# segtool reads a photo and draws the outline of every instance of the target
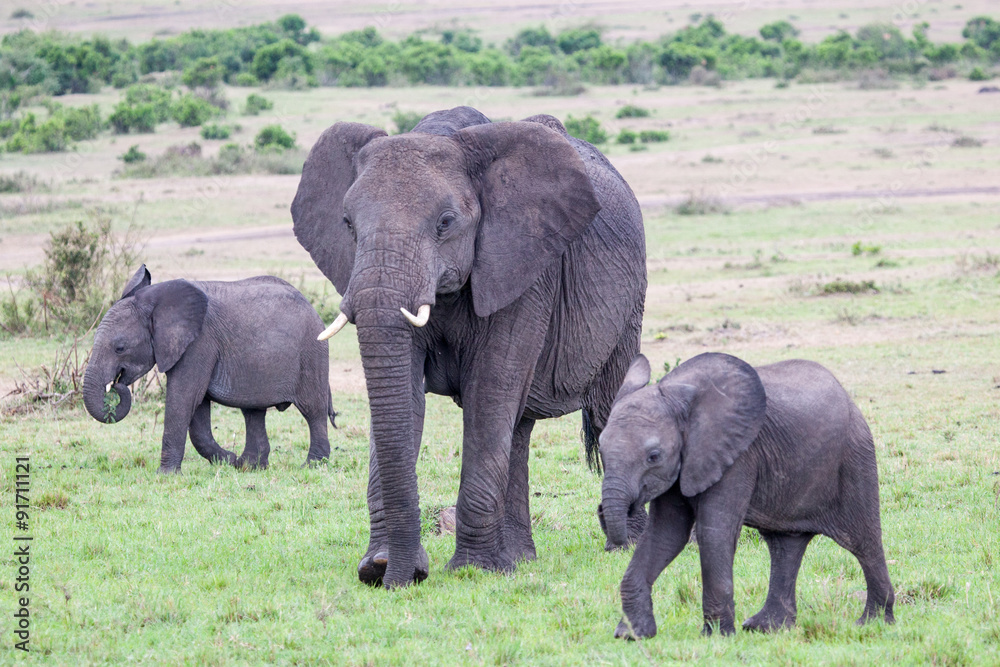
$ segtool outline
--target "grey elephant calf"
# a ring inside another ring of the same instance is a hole
[[[765,631],[794,625],[796,614],[795,586],[798,570],[808,543],[817,533],[829,536],[859,559],[869,591],[860,624],[884,614],[886,622],[893,622],[894,593],[889,578],[881,539],[877,470],[872,436],[862,413],[828,370],[813,362],[795,359],[755,369],[731,355],[708,353],[692,358],[651,386],[649,362],[640,355],[630,367],[599,441],[605,470],[600,511],[611,544],[625,544],[627,516],[649,501],[649,518],[620,586],[624,617],[614,633],[616,637],[638,638],[656,635],[650,588],[660,573],[683,549],[695,524],[703,579],[703,610],[706,634],[716,622],[722,634],[734,633],[733,559],[742,524],[758,529],[769,548],[771,563],[770,586],[763,609],[744,623],[744,628]]]
[[[197,452],[212,462],[226,462],[239,467],[267,467],[270,448],[265,426],[266,408],[275,406],[281,411],[294,404],[308,422],[310,437],[307,463],[330,457],[326,420],[335,421],[329,385],[328,343],[316,340],[324,325],[315,310],[295,288],[277,277],[261,276],[233,282],[172,280],[153,285],[144,264],[129,280],[119,301],[112,306],[98,327],[84,380],[84,401],[90,415],[101,422],[118,422],[128,414],[132,402],[128,387],[156,364],[167,380],[160,472],[179,472],[188,433]],[[212,402],[242,409],[246,424],[246,445],[241,457],[220,447],[212,435],[210,412]],[[113,388],[119,399],[115,407],[107,400]]]

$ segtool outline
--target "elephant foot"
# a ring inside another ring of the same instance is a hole
[[[736,631],[733,620],[713,619],[705,619],[702,631],[703,636],[708,637],[713,635],[717,627],[720,634],[724,636],[734,635]]]
[[[508,574],[513,573],[516,568],[516,561],[510,558],[507,553],[497,554],[474,555],[463,549],[461,553],[457,550],[447,565],[447,569],[454,570],[469,566],[476,567],[487,571],[498,572]]]
[[[388,566],[388,551],[385,547],[369,551],[358,564],[358,576],[360,581],[370,586],[381,586]],[[425,580],[429,573],[429,560],[425,549],[421,544],[418,548],[417,561],[413,575],[413,582],[419,583]]]
[[[180,474],[181,468],[179,465],[175,466],[170,466],[162,465],[158,468],[157,473],[162,475],[171,474]]]
[[[209,459],[212,464],[224,464],[232,466],[237,466],[238,457],[235,453],[225,450],[220,450],[220,452],[215,454]]]
[[[855,623],[855,625],[860,626],[864,625],[870,622],[876,621],[883,615],[879,609],[873,610],[866,609],[862,615]],[[884,612],[884,619],[885,623],[891,625],[895,623],[894,615],[891,609],[886,609]]]
[[[514,564],[522,561],[527,562],[536,560],[537,557],[534,543],[529,538],[528,542],[517,542],[515,546],[509,546],[504,550],[503,559]]]
[[[329,457],[324,457],[322,458],[307,458],[306,462],[301,466],[304,468],[317,468],[321,466],[329,464]]]
[[[780,630],[792,628],[795,624],[795,616],[784,612],[784,611],[773,612],[765,608],[750,618],[745,620],[742,626],[744,630],[768,633]]]
[[[644,638],[650,638],[655,636],[657,631],[655,620],[651,617],[648,619],[638,619],[633,622],[629,619],[623,617],[619,623],[614,633],[615,638],[625,639],[632,641]]]
[[[266,470],[268,467],[268,463],[267,459],[254,461],[243,457],[237,457],[233,463],[235,468],[246,471],[261,470]]]

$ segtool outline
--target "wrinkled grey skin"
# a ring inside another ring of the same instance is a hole
[[[167,379],[160,473],[179,472],[188,433],[197,452],[206,459],[249,468],[267,468],[270,447],[265,428],[265,409],[275,406],[281,411],[294,404],[307,420],[311,434],[307,462],[329,458],[327,419],[334,420],[328,377],[328,343],[315,340],[323,325],[315,310],[295,288],[279,278],[263,276],[232,282],[172,280],[153,285],[144,264],[130,279],[120,300],[111,307],[98,327],[84,380],[83,395],[88,412],[99,421],[118,422],[127,415],[132,400],[127,386],[146,374],[155,364]],[[242,409],[246,424],[246,446],[240,457],[220,447],[212,435],[210,416],[212,402]],[[114,415],[105,415],[105,387],[110,382],[121,399]]]
[[[626,515],[649,501],[649,519],[620,586],[624,617],[614,633],[616,637],[638,638],[656,635],[651,594],[652,583],[687,544],[694,524],[700,554],[703,583],[704,633],[710,634],[715,623],[723,634],[734,633],[733,559],[742,524],[758,529],[769,548],[771,563],[770,585],[764,608],[743,623],[745,629],[769,631],[794,625],[796,614],[795,584],[800,563],[809,541],[817,534],[827,535],[859,559],[868,587],[867,603],[859,624],[884,614],[886,622],[893,623],[894,592],[889,579],[881,538],[876,461],[871,433],[860,411],[830,372],[812,361],[792,360],[754,369],[734,356],[710,353],[688,360],[651,387],[649,363],[641,355],[632,363],[599,443],[605,469],[602,493],[602,510],[610,542],[621,543],[626,539]]]
[[[596,457],[596,441],[625,372],[638,347],[646,283],[644,236],[639,206],[624,180],[592,145],[568,137],[558,120],[542,115],[520,122],[492,123],[475,109],[461,107],[428,115],[411,133],[389,137],[376,127],[340,122],[325,131],[310,153],[292,208],[296,236],[343,297],[341,309],[356,326],[371,408],[370,477],[368,491],[371,530],[369,546],[358,567],[359,579],[372,585],[403,586],[427,577],[427,556],[420,543],[420,514],[415,464],[423,427],[425,391],[453,397],[463,409],[462,472],[456,512],[456,551],[448,567],[472,566],[510,572],[518,560],[535,558],[528,498],[528,451],[534,421],[583,409],[589,456]],[[429,324],[417,329],[402,316],[401,307],[415,314],[423,303],[431,305]]]

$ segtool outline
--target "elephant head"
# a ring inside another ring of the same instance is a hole
[[[651,366],[641,354],[632,363],[613,405],[606,427],[600,437],[600,452],[605,470],[601,509],[609,543],[622,546],[627,538],[626,519],[637,507],[666,492],[679,480],[681,493],[688,497],[696,496],[720,480],[724,472],[756,438],[763,424],[766,405],[765,390],[755,370],[743,361],[726,354],[706,353],[682,363],[653,386],[648,386]]]
[[[412,436],[413,432],[411,347],[415,327],[425,326],[439,297],[469,289],[475,317],[486,317],[516,301],[591,223],[600,208],[583,162],[564,134],[539,122],[491,122],[474,110],[462,107],[430,115],[411,132],[390,137],[378,128],[356,123],[337,123],[325,131],[309,153],[291,210],[296,237],[342,296],[340,317],[324,334],[330,336],[349,321],[356,324],[372,414],[372,429],[390,535],[407,534],[411,549],[420,540],[411,527],[419,527]]]
[[[178,362],[187,347],[200,335],[207,310],[207,297],[201,290],[185,280],[173,280],[151,286],[151,276],[143,264],[128,282],[120,299],[109,310],[98,327],[84,379],[83,392],[85,406],[92,417],[103,422],[114,423],[124,418],[130,410],[131,398],[128,386],[147,373],[156,364],[161,372],[167,372]],[[118,405],[113,407],[106,399],[112,388],[118,396]]]

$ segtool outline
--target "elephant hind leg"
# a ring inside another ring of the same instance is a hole
[[[530,437],[535,421],[523,417],[514,429],[509,459],[508,485],[505,500],[505,520],[504,539],[505,557],[514,563],[520,560],[530,561],[536,559],[536,552],[531,532],[529,480],[528,464]]]
[[[884,614],[885,622],[891,624],[895,622],[893,610],[894,602],[894,592],[889,576],[880,536],[876,535],[857,540],[834,537],[835,541],[853,554],[861,566],[866,582],[867,592],[865,609],[856,624],[860,625],[875,620]],[[875,524],[876,532],[879,524],[877,520]]]
[[[760,534],[768,545],[771,563],[770,579],[767,597],[763,609],[743,623],[743,629],[767,632],[794,626],[797,612],[795,591],[798,572],[806,549],[814,534],[810,533],[780,533],[761,530]]]
[[[332,408],[328,408],[329,404],[329,398],[326,405],[304,407],[296,405],[300,412],[307,421],[310,437],[310,442],[306,461],[306,465],[330,459],[330,447],[327,424]]]
[[[189,426],[189,433],[193,446],[201,456],[213,463],[227,463],[234,466],[237,458],[235,454],[222,448],[216,441],[212,433],[211,420],[211,401],[207,396],[196,408]]]
[[[268,462],[270,446],[266,431],[266,425],[265,421],[266,409],[242,409],[246,427],[246,444],[243,452],[236,461],[236,466],[245,469],[264,469],[268,467]]]

